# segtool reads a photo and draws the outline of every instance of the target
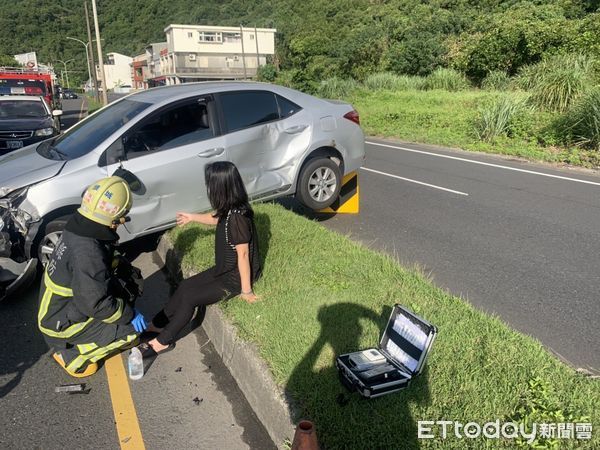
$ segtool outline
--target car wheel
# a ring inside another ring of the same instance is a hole
[[[38,259],[41,264],[45,267],[49,260],[61,236],[66,224],[70,217],[71,216],[64,216],[50,221],[45,227],[41,235],[37,248]]]
[[[300,174],[297,192],[298,199],[306,206],[314,210],[319,210],[331,206],[338,197],[341,187],[341,173],[337,164],[330,159],[326,158],[318,158],[310,161],[304,166]]]

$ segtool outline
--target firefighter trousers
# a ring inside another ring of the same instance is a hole
[[[57,338],[44,335],[47,342],[55,351],[61,355],[68,370],[75,372],[85,368],[89,363],[93,363],[105,358],[110,354],[131,345],[138,336],[131,324],[124,325],[112,324],[108,324],[101,321],[92,320],[82,332],[73,337],[67,338]]]

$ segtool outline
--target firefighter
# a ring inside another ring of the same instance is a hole
[[[80,378],[92,375],[98,368],[97,362],[116,350],[133,347],[138,336],[146,327],[144,317],[132,307],[134,298],[127,298],[113,274],[114,245],[118,240],[117,227],[127,220],[126,216],[132,204],[130,187],[122,178],[114,176],[99,180],[88,187],[83,197],[81,206],[66,224],[65,229],[46,267],[41,286],[38,319],[38,325],[49,346],[54,347],[53,359],[72,376]]]

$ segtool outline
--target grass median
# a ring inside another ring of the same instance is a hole
[[[254,288],[263,301],[253,305],[234,299],[220,305],[238,329],[243,338],[256,343],[278,384],[290,393],[295,402],[295,418],[309,418],[315,421],[320,442],[326,448],[403,448],[515,448],[515,441],[448,439],[417,440],[417,420],[447,420],[484,423],[496,420],[545,423],[588,422],[599,427],[600,382],[576,374],[545,351],[537,341],[512,330],[499,320],[477,310],[464,301],[437,288],[416,271],[403,268],[391,257],[368,249],[360,244],[273,204],[259,204],[255,209],[264,268],[263,277]],[[376,346],[394,302],[403,304],[436,325],[439,332],[424,372],[407,390],[372,400],[362,399],[358,394],[348,395],[340,383],[334,364],[335,354]],[[184,270],[200,271],[213,264],[214,231],[195,225],[171,230],[169,237],[182,255]],[[595,429],[593,441],[560,440],[561,448],[600,447],[600,433]],[[538,444],[554,448],[551,441],[539,439]]]

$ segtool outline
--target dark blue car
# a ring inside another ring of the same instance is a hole
[[[42,97],[22,96],[0,96],[0,155],[5,154],[12,151],[49,138],[59,134],[59,123],[58,118],[63,112],[59,110],[51,111]]]

